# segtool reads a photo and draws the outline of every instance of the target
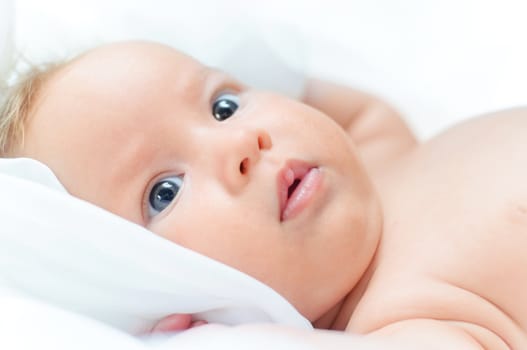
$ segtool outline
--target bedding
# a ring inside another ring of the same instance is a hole
[[[306,328],[312,327],[285,299],[268,287],[243,273],[159,237],[145,229],[68,194],[46,166],[34,160],[18,158],[14,159],[0,159],[0,212],[2,216],[2,229],[0,233],[0,285],[20,293],[93,318],[128,333],[137,334],[148,331],[158,320],[172,313],[190,313],[206,321],[231,325],[250,322],[269,322]]]

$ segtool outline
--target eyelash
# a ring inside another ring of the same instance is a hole
[[[152,191],[158,183],[165,179],[169,179],[175,177],[182,177],[182,184],[173,202],[170,203],[167,208],[173,205],[174,201],[177,201],[181,194],[182,189],[183,191],[185,180],[185,173],[174,173],[177,175],[172,175],[165,173],[163,175],[157,176],[152,180],[146,188],[143,196],[141,208],[142,208],[142,214],[144,222],[148,223],[157,216],[162,214],[166,210],[162,210],[155,215],[151,215],[150,200],[150,195]]]
[[[220,87],[215,89],[215,91],[211,96],[212,97],[208,102],[209,110],[216,100],[222,95],[227,94],[231,94],[237,96],[241,98],[240,96],[247,88],[246,86],[239,82],[230,78],[228,81],[222,83]]]

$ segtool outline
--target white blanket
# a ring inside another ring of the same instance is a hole
[[[0,212],[2,216],[0,236],[0,285],[17,292],[96,319],[129,333],[138,334],[149,330],[155,322],[172,313],[189,313],[207,321],[228,324],[237,324],[249,322],[271,322],[307,328],[312,326],[285,299],[268,287],[243,273],[159,237],[141,227],[67,194],[48,168],[36,160],[20,159],[0,159]]]

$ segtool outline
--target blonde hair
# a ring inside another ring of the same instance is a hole
[[[17,78],[15,83],[3,88],[3,93],[0,97],[0,157],[6,157],[10,156],[17,146],[23,145],[24,135],[24,130],[26,122],[44,85],[55,71],[62,66],[62,62],[37,66],[33,66]]]

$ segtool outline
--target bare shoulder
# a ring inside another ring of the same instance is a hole
[[[318,79],[310,79],[307,84],[303,101],[313,107],[323,112],[329,116],[347,132],[357,149],[370,173],[378,172],[385,168],[387,164],[392,162],[416,146],[417,140],[410,127],[397,110],[386,101],[373,94],[346,86],[331,82]]]
[[[383,316],[373,320],[369,315],[382,315],[381,307],[392,321],[420,318],[444,320],[474,335],[475,339],[483,344],[489,341],[502,342],[512,349],[527,348],[527,267],[527,140],[527,109],[519,108],[494,113],[474,118],[453,127],[420,146],[395,170],[387,175],[379,187],[385,211],[385,228],[376,276],[352,321],[353,327],[361,328],[361,323],[381,324],[387,320]]]
[[[456,124],[440,133],[429,141],[428,144],[434,145],[435,143],[450,142],[455,138],[473,137],[473,140],[459,139],[460,142],[479,141],[484,139],[490,137],[487,143],[493,141],[503,141],[503,137],[518,135],[527,135],[527,106],[490,112],[484,114],[471,117],[460,123]],[[514,138],[509,141],[518,142],[522,142],[519,138]]]

